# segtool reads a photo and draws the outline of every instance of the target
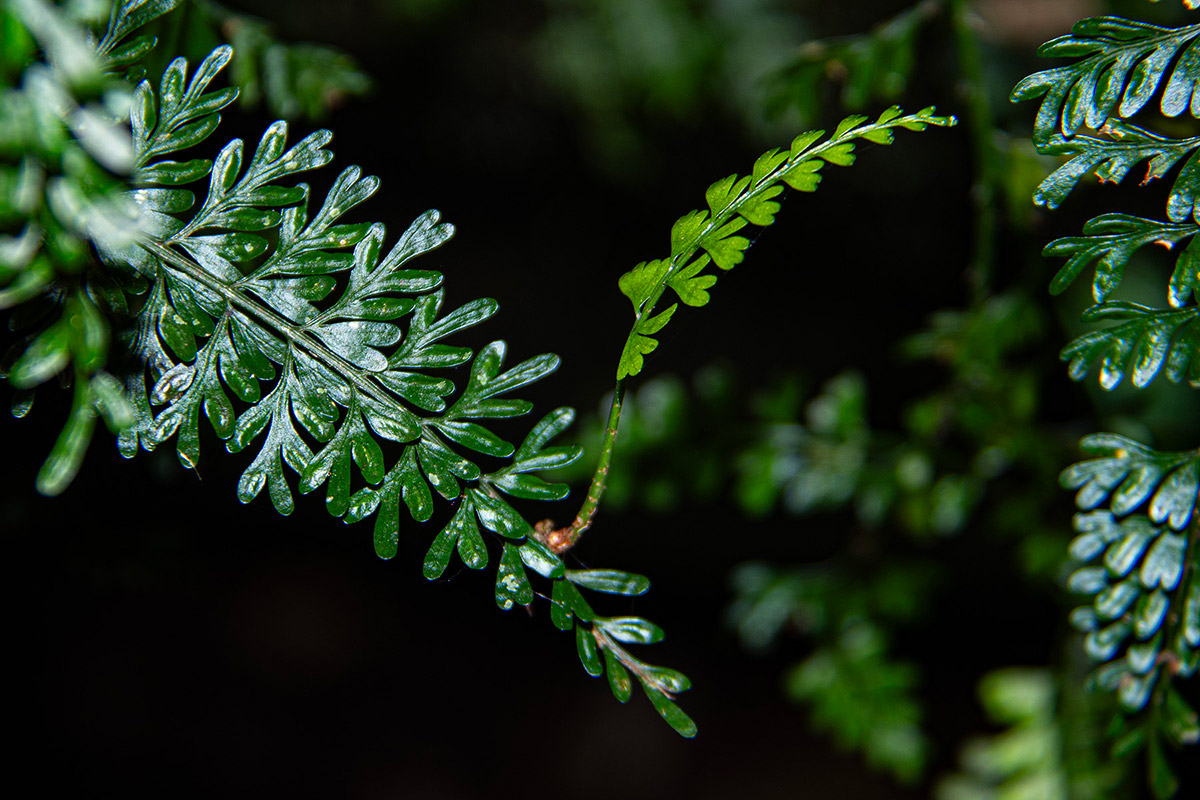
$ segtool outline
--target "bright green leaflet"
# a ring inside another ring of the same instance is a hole
[[[660,312],[657,305],[669,287],[685,305],[700,307],[710,302],[708,291],[717,281],[717,274],[704,272],[711,262],[721,270],[729,270],[741,262],[751,240],[740,234],[748,225],[766,227],[772,224],[781,206],[777,199],[786,187],[806,192],[815,191],[821,179],[820,171],[825,163],[848,167],[855,162],[855,141],[861,139],[878,144],[891,144],[896,127],[920,132],[929,125],[950,126],[957,121],[952,117],[935,117],[933,107],[905,116],[899,107],[892,106],[871,123],[867,117],[855,115],[845,118],[826,141],[819,143],[825,131],[809,131],[796,137],[788,150],[771,149],[756,160],[750,175],[739,177],[735,173],[712,184],[706,191],[707,210],[695,210],[677,220],[670,233],[671,256],[639,264],[620,278],[619,287],[633,305],[635,320],[622,352],[617,372],[618,380],[641,373],[645,357],[659,346],[654,336],[666,326],[677,309],[675,302]]]

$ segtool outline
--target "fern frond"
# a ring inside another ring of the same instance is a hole
[[[153,48],[153,37],[140,37],[117,48],[130,33],[141,28],[178,7],[182,0],[119,0],[112,4],[105,33],[95,48],[98,54],[107,57],[110,63],[124,63],[135,60],[148,50],[147,43]]]
[[[1072,156],[1069,160],[1049,175],[1039,186],[1033,195],[1034,203],[1055,210],[1085,176],[1094,172],[1101,182],[1121,183],[1133,167],[1146,160],[1150,160],[1142,185],[1164,175],[1183,158],[1189,158],[1175,181],[1168,199],[1167,212],[1170,220],[1177,223],[1184,222],[1196,213],[1197,190],[1200,185],[1200,159],[1193,155],[1200,146],[1200,137],[1174,139],[1156,134],[1129,123],[1109,120],[1101,131],[1107,138],[1079,134],[1069,137],[1056,133],[1038,149],[1044,154]]]
[[[1191,243],[1181,252],[1169,285],[1169,299],[1171,307],[1178,308],[1184,305],[1192,292],[1197,278],[1197,248],[1195,235],[1200,229],[1195,223],[1176,224],[1111,212],[1092,219],[1083,227],[1082,236],[1060,238],[1048,244],[1043,251],[1044,256],[1067,257],[1067,261],[1051,281],[1050,293],[1060,294],[1079,277],[1082,272],[1094,263],[1093,296],[1097,303],[1102,303],[1119,287],[1130,259],[1139,248],[1152,243],[1171,250],[1180,242],[1191,238]]]
[[[350,166],[337,177],[316,214],[309,215],[310,190],[296,176],[330,162],[329,133],[321,130],[288,147],[286,122],[271,124],[248,160],[240,139],[225,145],[213,161],[169,159],[208,136],[235,92],[208,88],[231,54],[218,47],[189,78],[185,60],[173,61],[156,94],[147,81],[138,87],[134,119],[138,187],[130,193],[152,223],[152,234],[131,247],[105,250],[106,258],[153,282],[137,314],[136,350],[147,367],[128,381],[139,419],[119,440],[123,455],[154,449],[174,436],[181,464],[194,469],[199,461],[201,416],[231,452],[257,448],[238,485],[238,499],[248,504],[266,489],[276,510],[287,515],[296,507],[287,471],[296,473],[301,494],[325,490],[326,510],[350,524],[376,515],[373,539],[378,556],[391,559],[398,552],[400,504],[420,523],[433,517],[435,493],[454,505],[453,513],[429,545],[422,570],[430,581],[443,575],[455,557],[471,570],[489,565],[489,538],[501,543],[494,600],[502,610],[534,601],[533,576],[551,582],[552,621],[566,631],[579,619],[578,647],[590,674],[608,673],[618,699],[627,700],[631,676],[639,681],[657,712],[685,737],[695,735],[695,725],[673,702],[674,695],[691,686],[682,674],[638,660],[625,646],[659,642],[663,631],[640,617],[598,617],[575,586],[604,593],[641,594],[650,584],[642,577],[614,571],[571,571],[508,500],[561,500],[568,489],[531,473],[568,464],[582,453],[575,446],[548,446],[574,419],[571,409],[557,409],[538,422],[518,447],[488,429],[487,421],[527,415],[533,404],[511,395],[557,370],[559,357],[546,353],[505,368],[507,345],[498,340],[477,351],[445,341],[493,316],[499,306],[487,298],[444,311],[441,272],[413,267],[414,260],[446,242],[454,232],[433,210],[419,217],[386,252],[383,225],[343,222],[343,216],[374,194],[379,181]],[[471,364],[460,386],[448,370]],[[202,202],[185,186],[207,182]],[[599,670],[589,653],[604,657]]]
[[[1123,707],[1130,712],[1144,708],[1158,680],[1192,676],[1200,664],[1200,583],[1197,579],[1198,565],[1189,545],[1189,533],[1178,533],[1154,524],[1147,516],[1133,515],[1119,521],[1109,511],[1093,511],[1075,516],[1075,527],[1079,534],[1069,546],[1072,557],[1083,563],[1099,562],[1076,570],[1067,583],[1073,593],[1092,596],[1090,604],[1076,609],[1071,616],[1072,625],[1086,633],[1085,650],[1092,660],[1103,665],[1092,678],[1097,688],[1116,692]]]
[[[1197,451],[1161,452],[1116,434],[1092,434],[1082,439],[1081,446],[1086,453],[1100,457],[1074,464],[1063,472],[1060,479],[1064,488],[1079,489],[1075,502],[1081,511],[1092,511],[1107,502],[1115,517],[1124,517],[1149,501],[1147,514],[1155,525],[1167,524],[1176,531],[1185,529],[1192,520],[1200,484],[1200,455]]]
[[[1195,325],[1200,309],[1194,306],[1179,310],[1154,308],[1127,302],[1111,301],[1088,308],[1081,317],[1086,322],[1105,320],[1128,320],[1121,324],[1082,335],[1066,346],[1060,354],[1061,360],[1069,363],[1068,370],[1072,380],[1084,380],[1093,368],[1098,367],[1100,385],[1106,390],[1114,390],[1129,374],[1134,387],[1141,388],[1148,386],[1164,369],[1169,380],[1176,383],[1186,381],[1194,385],[1200,382],[1200,329]]]
[[[1080,380],[1098,365],[1101,387],[1111,391],[1129,374],[1135,387],[1144,388],[1164,371],[1171,381],[1200,385],[1200,331],[1195,324],[1200,308],[1185,305],[1196,289],[1195,237],[1200,181],[1200,138],[1172,139],[1122,121],[1144,109],[1159,92],[1164,116],[1200,115],[1200,24],[1173,29],[1112,17],[1081,20],[1071,34],[1043,45],[1042,56],[1085,56],[1078,62],[1027,77],[1012,92],[1013,101],[1043,96],[1033,135],[1040,153],[1072,156],[1042,183],[1033,201],[1054,209],[1087,173],[1094,171],[1102,182],[1121,182],[1138,162],[1150,160],[1144,184],[1184,162],[1168,196],[1166,223],[1118,214],[1106,214],[1089,222],[1082,237],[1063,238],[1047,246],[1045,253],[1069,258],[1050,286],[1059,293],[1094,261],[1093,295],[1099,303],[1084,313],[1083,321],[1118,320],[1118,325],[1079,337],[1061,352],[1072,378]],[[1160,800],[1173,796],[1179,784],[1164,754],[1164,741],[1177,746],[1200,739],[1196,714],[1179,695],[1173,679],[1193,675],[1200,664],[1200,588],[1197,560],[1195,508],[1200,470],[1195,453],[1162,453],[1113,434],[1085,438],[1084,449],[1097,457],[1068,468],[1059,478],[1064,487],[1078,489],[1075,527],[1079,534],[1069,547],[1072,557],[1087,564],[1073,572],[1068,588],[1093,599],[1071,615],[1075,626],[1086,632],[1085,651],[1100,665],[1091,682],[1095,688],[1116,692],[1127,717],[1119,721],[1115,752],[1147,751],[1150,787]],[[1190,237],[1193,243],[1180,254],[1168,286],[1169,310],[1110,300],[1134,251],[1152,241],[1171,247]]]
[[[1099,131],[1114,114],[1124,118],[1132,117],[1151,100],[1166,77],[1160,108],[1170,118],[1190,109],[1193,116],[1200,115],[1200,95],[1196,94],[1193,74],[1200,63],[1200,23],[1175,29],[1107,15],[1082,20],[1073,25],[1071,33],[1041,45],[1037,53],[1044,57],[1085,57],[1075,63],[1030,75],[1017,84],[1009,98],[1015,102],[1043,97],[1034,125],[1034,138],[1039,148],[1050,145],[1057,131],[1069,139],[1084,127]]]
[[[821,179],[820,170],[827,163],[845,167],[854,164],[856,141],[861,139],[878,144],[891,144],[895,128],[919,131],[929,125],[950,126],[957,123],[953,117],[936,117],[933,107],[905,116],[898,106],[885,110],[873,123],[858,115],[845,118],[826,141],[819,143],[825,131],[810,131],[795,138],[787,151],[772,149],[757,159],[749,176],[730,175],[710,185],[706,193],[708,210],[695,210],[680,218],[671,229],[669,258],[639,264],[619,278],[619,288],[632,303],[636,320],[622,351],[617,372],[618,381],[641,372],[645,356],[656,350],[658,342],[654,337],[666,326],[677,309],[678,302],[655,314],[658,302],[669,287],[685,305],[702,306],[709,302],[708,290],[717,282],[716,274],[703,274],[710,263],[725,271],[741,263],[752,240],[740,234],[748,225],[766,227],[772,224],[781,206],[777,199],[787,187],[800,191],[815,191]]]

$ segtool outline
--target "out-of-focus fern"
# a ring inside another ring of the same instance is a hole
[[[16,390],[12,411],[18,418],[30,412],[35,388],[64,372],[75,385],[70,417],[37,478],[40,492],[59,493],[75,476],[99,414],[115,431],[132,423],[133,411],[122,395],[119,380],[107,371],[111,334],[107,314],[124,302],[115,277],[95,269],[89,242],[126,247],[141,234],[143,223],[123,191],[135,164],[132,143],[120,115],[130,104],[130,88],[106,72],[110,65],[130,56],[137,46],[118,47],[118,38],[170,3],[121,5],[123,24],[97,46],[88,40],[88,25],[105,21],[88,15],[86,5],[62,11],[39,0],[15,0],[0,7],[4,44],[0,51],[0,219],[0,309],[13,309],[10,326],[22,336],[0,362],[0,372]],[[40,49],[45,59],[31,66]]]
[[[1068,258],[1050,287],[1059,293],[1091,267],[1095,305],[1084,313],[1084,321],[1115,320],[1117,324],[1081,336],[1061,351],[1073,378],[1080,381],[1096,369],[1101,387],[1112,391],[1128,374],[1134,387],[1143,389],[1163,373],[1172,381],[1200,385],[1200,335],[1195,326],[1197,192],[1200,188],[1199,138],[1155,133],[1148,106],[1155,99],[1164,117],[1200,116],[1200,24],[1170,28],[1114,17],[1098,17],[1077,22],[1071,33],[1042,45],[1039,54],[1079,60],[1027,77],[1013,89],[1012,100],[1042,99],[1034,125],[1034,140],[1043,153],[1069,157],[1035,192],[1034,202],[1054,209],[1091,172],[1103,182],[1120,183],[1140,162],[1149,161],[1144,184],[1183,162],[1167,198],[1167,222],[1114,213],[1101,215],[1085,225],[1083,235],[1052,241],[1044,253]],[[1072,557],[1083,565],[1070,578],[1069,589],[1090,599],[1072,614],[1072,624],[1086,633],[1085,650],[1098,666],[1091,681],[1094,687],[1116,693],[1125,716],[1114,750],[1121,754],[1146,751],[1150,786],[1159,799],[1174,796],[1178,786],[1165,750],[1200,741],[1200,724],[1176,686],[1200,667],[1200,549],[1195,508],[1200,460],[1195,452],[1167,453],[1110,433],[1086,437],[1082,447],[1094,457],[1062,472],[1062,485],[1078,491]],[[1134,251],[1150,242],[1180,250],[1167,290],[1169,307],[1157,308],[1109,299],[1120,285]],[[1138,114],[1139,126],[1125,121]]]
[[[283,41],[269,22],[210,0],[176,0],[177,12],[152,21],[143,27],[138,40],[141,44],[156,38],[164,43],[164,48],[146,51],[144,59],[129,65],[130,77],[139,80],[149,74],[158,74],[177,54],[198,61],[222,41],[233,46],[234,54],[227,67],[228,79],[239,89],[238,106],[247,110],[265,107],[270,113],[288,119],[321,120],[347,100],[368,93],[372,85],[371,79],[347,52],[323,44]]]
[[[274,114],[287,119],[302,118],[320,120],[349,98],[366,94],[371,89],[371,80],[350,55],[333,47],[315,43],[282,41],[266,21],[228,8],[210,0],[188,0],[190,5],[187,23],[178,34],[181,38],[199,42],[209,37],[227,40],[236,53],[229,66],[231,82],[239,88],[238,104],[245,109],[264,105]]]
[[[942,12],[943,0],[922,0],[877,24],[865,33],[806,42],[788,64],[765,78],[768,93],[766,105],[767,112],[777,115],[788,109],[795,108],[805,121],[817,119],[821,108],[822,88],[826,82],[840,84],[839,103],[848,110],[860,110],[875,100],[896,101],[902,96],[916,67],[919,39],[922,32]]]
[[[597,169],[618,175],[632,164],[641,170],[654,169],[658,162],[646,148],[640,127],[646,118],[671,120],[675,125],[720,112],[737,116],[754,129],[762,130],[762,76],[783,65],[795,42],[804,38],[807,16],[772,0],[697,0],[543,0],[543,24],[533,39],[534,53],[545,83],[560,91],[564,103],[575,108],[580,118],[580,133],[598,158]]]
[[[967,741],[960,754],[962,773],[941,779],[934,796],[939,800],[1065,800],[1070,798],[1099,800],[1114,788],[1110,785],[1083,787],[1070,780],[1053,677],[1047,669],[1009,668],[989,673],[979,682],[979,694],[986,713],[992,722],[1006,727],[1002,733]]]
[[[1015,470],[1044,472],[1043,455],[1054,433],[1036,428],[1038,376],[1033,366],[1021,363],[1019,352],[1040,335],[1043,323],[1036,309],[1018,296],[1000,296],[976,310],[936,313],[927,328],[903,341],[900,348],[909,363],[934,362],[947,372],[946,384],[915,400],[903,414],[904,426],[894,431],[873,424],[868,414],[868,385],[858,372],[841,373],[806,399],[801,376],[789,373],[768,387],[750,387],[730,368],[714,365],[696,374],[688,384],[665,376],[647,381],[624,401],[629,418],[618,442],[623,457],[609,475],[611,507],[630,506],[665,512],[685,504],[733,502],[752,518],[780,511],[798,516],[850,508],[857,522],[870,530],[892,525],[919,540],[955,535],[973,520],[992,483]],[[1038,512],[1001,526],[1023,541],[1031,562],[1048,568],[1042,554],[1049,536],[1036,536],[1030,526]],[[589,415],[582,424],[582,441],[589,447],[603,438],[602,417]],[[586,465],[576,464],[556,474],[565,481],[581,478]],[[1041,490],[1027,500],[1030,508],[1043,506]]]
[[[862,751],[868,763],[908,783],[920,779],[932,745],[920,725],[921,709],[916,697],[918,673],[915,666],[891,657],[884,634],[875,619],[894,625],[910,622],[925,610],[934,584],[929,570],[911,565],[892,564],[868,580],[852,579],[833,564],[783,571],[759,563],[740,566],[731,580],[737,597],[729,615],[744,644],[755,650],[774,644],[786,627],[794,629],[821,642],[808,657],[791,668],[786,679],[786,692],[795,700],[810,706],[813,727],[829,732],[842,748]]]

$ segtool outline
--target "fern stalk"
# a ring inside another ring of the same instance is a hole
[[[554,553],[562,553],[574,546],[583,533],[591,526],[607,486],[607,479],[617,438],[626,388],[625,379],[618,379],[614,387],[613,396],[596,467],[585,500],[571,525],[555,530],[550,520],[544,520],[535,527],[535,533]]]
[[[670,287],[684,304],[700,308],[709,302],[708,290],[718,281],[715,274],[702,274],[711,262],[726,271],[740,263],[752,240],[735,234],[748,225],[764,228],[772,224],[781,205],[775,200],[787,187],[808,192],[816,190],[825,163],[849,167],[855,160],[854,146],[859,139],[882,145],[892,144],[894,128],[922,131],[929,125],[952,126],[958,123],[954,117],[936,117],[932,106],[907,116],[895,105],[868,124],[867,117],[856,115],[845,118],[826,141],[817,143],[826,133],[819,130],[798,135],[786,152],[775,148],[758,157],[749,176],[731,175],[711,185],[706,192],[709,211],[695,210],[678,219],[670,232],[671,255],[666,259],[640,263],[619,279],[619,287],[634,306],[634,320],[620,356],[609,414],[598,460],[585,501],[571,526],[555,530],[549,519],[538,524],[535,535],[555,552],[561,553],[573,546],[590,526],[602,500],[618,432],[626,379],[641,373],[645,357],[659,345],[652,337],[664,328],[678,308],[678,302],[656,313],[659,302]]]

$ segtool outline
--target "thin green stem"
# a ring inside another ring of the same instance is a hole
[[[573,546],[592,523],[607,485],[607,478],[618,432],[625,390],[625,382],[623,379],[616,382],[598,461],[585,500],[572,524],[566,528],[551,533],[548,544],[557,552],[563,552]]]
[[[970,192],[975,209],[975,228],[968,280],[973,304],[979,305],[990,296],[997,235],[995,206],[998,195],[998,153],[993,139],[994,121],[987,97],[979,39],[970,18],[971,11],[967,0],[948,0],[961,76],[961,89],[969,111],[968,133],[975,165],[975,181]]]

